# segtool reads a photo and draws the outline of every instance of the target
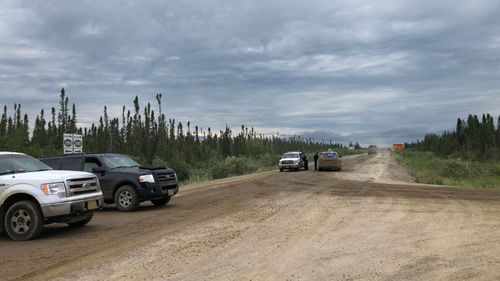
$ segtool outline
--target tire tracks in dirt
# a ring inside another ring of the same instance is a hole
[[[48,227],[41,239],[24,243],[15,243],[4,238],[0,239],[0,274],[7,280],[288,280],[467,280],[471,279],[496,280],[500,275],[500,240],[496,236],[500,227],[497,217],[500,210],[500,192],[496,190],[474,189],[412,184],[402,170],[393,171],[395,163],[385,153],[374,157],[363,155],[343,158],[344,171],[331,173],[310,171],[280,173],[275,171],[220,180],[182,187],[179,195],[166,208],[155,208],[147,204],[135,213],[120,213],[110,206],[99,212],[88,227],[76,231],[57,225]]]

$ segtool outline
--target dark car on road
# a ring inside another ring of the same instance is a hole
[[[172,197],[178,192],[179,188],[177,176],[173,169],[161,167],[146,167],[142,166],[128,156],[120,154],[73,154],[71,155],[63,155],[40,158],[41,161],[56,170],[65,170],[84,171],[94,173],[98,177],[104,198],[104,202],[109,204],[114,203],[120,211],[133,211],[139,206],[140,202],[150,201],[157,206],[162,206],[168,203]]]

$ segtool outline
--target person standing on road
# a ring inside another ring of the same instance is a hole
[[[308,158],[306,154],[304,153],[303,155],[304,167],[307,172],[308,169]]]
[[[318,152],[316,152],[313,157],[314,161],[315,172],[316,170],[317,172],[317,165],[319,157]]]

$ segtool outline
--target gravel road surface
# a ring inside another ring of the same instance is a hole
[[[374,157],[363,155],[343,158],[343,172],[267,172],[186,186],[166,207],[158,208],[145,203],[136,213],[120,213],[111,205],[98,213],[88,226],[74,230],[64,225],[48,225],[39,239],[26,242],[15,242],[0,236],[0,280],[7,280],[472,280],[500,280],[500,190],[457,188],[413,184],[411,177],[385,152]]]

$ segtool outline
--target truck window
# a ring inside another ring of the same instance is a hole
[[[63,161],[61,159],[55,158],[50,158],[46,159],[41,159],[42,162],[51,167],[54,169],[61,169],[61,165]]]
[[[11,160],[7,158],[0,158],[0,172],[4,172],[6,171],[13,170],[13,165]]]
[[[82,170],[82,160],[84,160],[80,157],[68,157],[67,159],[66,157],[64,164],[61,168],[65,170],[69,170],[80,171]]]
[[[85,158],[84,167],[84,171],[87,172],[92,173],[92,169],[96,167],[102,167],[102,165],[100,161],[96,158]]]

